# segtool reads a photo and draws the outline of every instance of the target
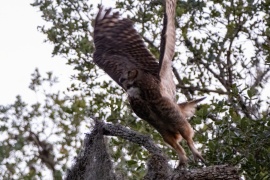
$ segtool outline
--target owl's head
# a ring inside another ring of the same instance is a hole
[[[120,84],[122,85],[125,90],[127,90],[134,85],[134,83],[136,80],[139,74],[139,71],[135,69],[133,70],[125,71],[121,76],[119,79]]]

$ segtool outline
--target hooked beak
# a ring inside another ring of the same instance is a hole
[[[120,84],[123,84],[124,81],[128,79],[121,77],[119,79]]]

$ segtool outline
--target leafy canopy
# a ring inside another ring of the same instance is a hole
[[[188,1],[178,1],[177,6],[176,28],[177,33],[176,52],[174,60],[174,71],[179,101],[183,101],[201,96],[207,96],[207,100],[200,106],[195,116],[190,121],[196,131],[195,140],[201,147],[202,154],[207,161],[207,165],[220,164],[229,164],[240,167],[246,179],[270,179],[270,135],[269,96],[267,92],[269,88],[270,66],[270,1],[249,1],[245,0],[229,1]],[[130,109],[123,91],[102,71],[93,64],[92,60],[94,48],[93,41],[93,20],[98,9],[91,1],[51,0],[48,1],[36,1],[32,5],[40,10],[42,17],[47,23],[39,27],[40,32],[47,35],[46,41],[51,43],[54,47],[52,55],[65,57],[68,65],[73,66],[77,73],[72,77],[74,83],[64,92],[48,92],[46,87],[42,92],[42,87],[54,86],[55,79],[50,72],[43,78],[37,69],[32,76],[32,81],[29,88],[43,96],[45,100],[28,106],[19,95],[13,104],[0,106],[0,130],[3,135],[0,142],[1,174],[3,178],[27,178],[41,177],[49,171],[56,179],[60,178],[71,164],[74,157],[81,150],[83,134],[88,133],[91,128],[90,114],[110,123],[119,123],[139,132],[150,135],[163,149],[172,160],[177,160],[176,154],[164,144],[157,132],[146,123],[138,118]],[[114,8],[135,21],[135,27],[141,35],[151,52],[158,57],[163,8],[161,0],[151,1],[140,0],[132,1],[117,0]],[[130,178],[144,176],[148,152],[137,145],[125,141],[116,137],[109,137],[107,141],[110,152],[115,164],[116,170],[121,172]],[[176,165],[175,161],[171,161],[172,166]],[[191,163],[191,167],[197,166]]]

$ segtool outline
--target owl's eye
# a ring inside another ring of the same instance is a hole
[[[138,71],[136,70],[132,70],[128,72],[128,77],[129,79],[133,79],[137,77]]]

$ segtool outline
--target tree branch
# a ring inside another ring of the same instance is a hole
[[[211,89],[203,88],[192,86],[184,86],[179,84],[179,85],[176,86],[179,88],[184,89],[188,89],[192,91],[198,91],[207,93],[211,93],[224,94],[228,94],[228,92],[226,92],[220,89]]]
[[[149,159],[147,165],[147,173],[144,178],[144,180],[151,180],[155,179],[162,180],[173,179],[171,180],[194,179],[239,179],[239,173],[237,169],[233,167],[226,165],[220,165],[212,166],[200,169],[178,169],[172,172],[172,169],[168,164],[166,157],[162,154],[161,149],[156,146],[150,137],[140,134],[127,128],[120,125],[115,125],[102,122],[93,117],[95,121],[95,125],[91,133],[86,136],[84,145],[84,149],[76,159],[76,161],[71,170],[68,170],[66,178],[67,179],[75,180],[80,179],[101,179],[103,178],[115,180],[116,179],[124,179],[117,175],[113,167],[112,162],[110,156],[107,152],[103,135],[116,136],[128,140],[137,144],[141,145],[147,149],[152,155]]]
[[[95,123],[98,124],[102,125],[103,130],[103,134],[109,136],[116,136],[132,142],[142,146],[150,153],[153,154],[157,154],[162,155],[162,150],[158,147],[156,145],[150,138],[149,136],[143,135],[137,132],[126,128],[118,124],[116,125],[105,123],[101,121],[97,120],[95,120]]]
[[[238,180],[240,179],[238,170],[235,168],[228,165],[214,165],[216,166],[211,166],[204,168],[198,169],[184,170],[180,170],[176,171],[174,175],[172,175],[171,179],[174,180],[191,180],[198,179],[202,180],[219,179],[223,179]]]
[[[253,89],[259,85],[262,81],[263,79],[267,74],[268,73],[270,72],[270,67],[268,67],[264,72],[258,73],[257,77],[254,79],[256,79],[252,86],[251,85],[251,89]]]
[[[154,42],[147,38],[148,37],[142,36],[143,40],[149,44],[149,46],[156,50],[158,53],[159,51],[158,47],[154,45]]]
[[[185,86],[180,76],[175,67],[173,67],[173,72],[178,82],[177,88],[178,87],[180,87],[184,95],[186,96],[188,100],[191,100],[192,99],[191,96],[193,93],[189,91],[191,90],[187,88],[181,88],[181,87],[185,87]]]
[[[206,70],[210,72],[226,89],[226,83],[224,79],[222,78],[225,78],[219,75],[221,74],[218,74],[210,67],[208,63],[203,62],[201,55],[197,52],[197,50],[196,51],[193,49],[197,49],[193,46],[193,43],[190,41],[189,40],[186,33],[182,33],[182,36],[184,39],[186,47],[190,50],[189,51],[193,53],[194,59],[193,61],[199,66],[199,64],[202,64]],[[189,27],[188,26],[188,22],[185,26],[186,26],[185,28]],[[178,26],[180,26],[178,22],[177,21]]]

